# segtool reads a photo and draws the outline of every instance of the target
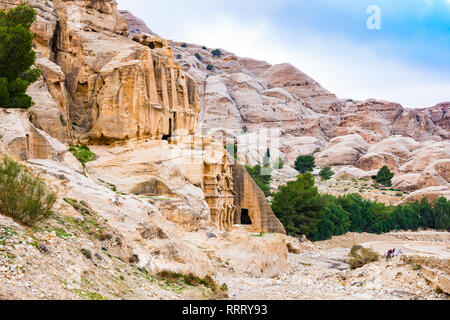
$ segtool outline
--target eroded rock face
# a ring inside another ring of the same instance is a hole
[[[409,155],[409,160],[400,167],[398,173],[393,180],[393,187],[401,190],[412,191],[434,186],[448,186],[450,181],[449,176],[450,145],[448,141],[442,141],[444,142],[426,143],[418,148]]]
[[[236,213],[234,216],[234,224],[247,226],[248,230],[255,232],[286,233],[285,229],[276,217],[266,200],[264,193],[259,188],[248,173],[243,165],[233,165],[233,177],[235,188],[234,193],[236,196]]]
[[[92,142],[103,143],[140,137],[148,137],[160,139],[164,136],[193,134],[199,110],[197,87],[195,81],[181,70],[174,62],[169,42],[151,35],[131,39],[127,38],[129,31],[127,22],[118,11],[116,2],[112,0],[96,1],[28,1],[38,11],[38,18],[31,30],[35,33],[35,47],[38,52],[37,67],[41,69],[47,89],[43,85],[31,87],[28,93],[40,103],[33,110],[36,125],[63,142],[78,140],[84,143]],[[11,1],[0,2],[0,8],[9,8],[23,1]],[[54,99],[39,92],[41,88],[49,92]]]
[[[71,170],[57,162],[45,160],[33,160],[29,165],[34,172],[38,173],[50,183],[61,197],[67,197],[84,203],[103,219],[107,219],[109,226],[120,236],[121,257],[126,261],[132,256],[137,265],[155,273],[163,271],[179,272],[185,274],[192,274],[202,277],[208,274],[215,274],[206,254],[194,247],[190,247],[180,240],[182,232],[176,225],[165,219],[158,209],[143,199],[127,196],[121,196],[105,187],[99,185],[88,178]]]
[[[0,145],[4,154],[10,154],[19,160],[40,159],[53,159],[58,160],[62,158],[67,149],[61,142],[51,137],[45,132],[36,128],[29,120],[28,112],[24,110],[0,109]]]
[[[429,187],[425,188],[415,191],[408,195],[404,202],[411,202],[420,201],[424,198],[427,198],[430,202],[438,199],[441,197],[445,197],[450,200],[450,188],[446,186],[436,186],[434,187]]]
[[[350,135],[346,136],[343,136],[332,139],[322,152],[316,155],[316,161],[317,165],[322,166],[331,166],[352,165],[356,165],[361,156],[367,152],[369,146],[361,136],[357,135]]]
[[[276,138],[279,142],[277,148],[271,148],[281,152],[288,165],[292,166],[297,156],[316,153],[319,157],[318,165],[354,166],[367,171],[377,170],[386,164],[396,173],[401,173],[400,167],[406,163],[419,142],[448,140],[449,132],[445,128],[448,121],[446,104],[423,110],[411,110],[393,102],[370,99],[365,101],[355,101],[348,99],[340,99],[322,87],[310,77],[289,64],[272,65],[268,63],[249,58],[242,58],[220,48],[221,56],[211,54],[214,48],[206,48],[193,44],[173,43],[176,61],[198,82],[202,109],[199,119],[198,132],[206,132],[223,129],[244,137],[237,139],[239,143],[238,149],[239,157],[250,163],[262,163],[265,145],[258,144],[261,139],[245,139],[262,133],[263,129],[279,130],[280,134]],[[370,150],[355,149],[351,146],[341,146],[324,150],[332,139],[352,135],[359,135]],[[305,137],[312,137],[309,142]]]
[[[120,14],[123,16],[127,23],[130,31],[130,33],[137,33],[141,32],[156,36],[156,34],[146,25],[144,21],[137,17],[133,15],[130,11],[124,10],[119,10]]]
[[[335,110],[339,108],[341,103],[336,96],[322,87],[313,79],[290,64],[278,64],[270,67],[261,74],[261,78],[266,81],[269,88],[282,88],[290,93],[299,97],[303,100],[309,108],[316,112],[323,113],[327,113],[330,109]]]

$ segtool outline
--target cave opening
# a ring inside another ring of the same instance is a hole
[[[247,209],[241,209],[241,225],[252,225],[252,222],[249,215],[249,210]]]
[[[169,119],[169,132],[166,136],[165,134],[162,139],[168,141],[170,137],[171,138],[172,136],[173,128],[172,123],[172,119]]]

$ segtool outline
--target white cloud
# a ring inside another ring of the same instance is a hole
[[[241,56],[264,60],[274,64],[288,62],[294,65],[318,81],[326,88],[340,97],[362,100],[369,98],[374,98],[400,102],[406,107],[424,107],[450,100],[450,78],[448,74],[434,72],[393,59],[385,59],[382,55],[360,44],[352,43],[344,37],[324,35],[304,29],[299,30],[296,39],[291,38],[261,16],[241,20],[221,10],[214,10],[213,6],[206,9],[211,13],[200,17],[189,15],[194,11],[185,4],[179,4],[173,13],[178,15],[169,20],[167,16],[153,14],[149,24],[151,28],[162,35],[176,40],[225,49]],[[152,7],[157,12],[167,12],[174,3],[167,1],[158,8]],[[267,6],[269,1],[263,1]]]

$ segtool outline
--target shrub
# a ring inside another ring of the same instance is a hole
[[[214,70],[214,66],[212,64],[208,64],[207,69],[209,71],[213,71]]]
[[[348,261],[349,266],[350,264],[350,269],[353,270],[360,268],[365,265],[379,260],[379,254],[372,250],[358,245],[356,245],[351,248],[350,254],[351,258]]]
[[[36,54],[32,46],[33,35],[29,30],[37,15],[35,10],[23,3],[6,12],[0,9],[0,107],[9,108],[23,108],[27,109],[33,105],[32,99],[25,93],[30,84],[36,81],[40,75],[40,71],[32,67],[35,61]]]
[[[215,57],[221,57],[222,54],[221,51],[222,50],[216,49],[211,52],[214,58]]]
[[[394,175],[389,169],[387,166],[383,166],[378,173],[375,179],[377,183],[387,187],[391,187],[392,185],[392,179],[394,176]]]
[[[179,288],[182,290],[188,287],[200,287],[202,286],[210,290],[213,294],[213,299],[224,299],[228,298],[228,289],[226,284],[220,285],[212,278],[208,275],[204,278],[200,278],[192,274],[187,275],[166,271],[164,271],[157,274],[157,278],[165,284],[166,286]]]
[[[80,162],[85,168],[86,163],[97,159],[97,156],[89,150],[89,148],[85,146],[71,146],[69,150]]]
[[[56,195],[52,192],[47,190],[46,185],[42,179],[34,176],[26,169],[9,157],[4,157],[0,166],[0,213],[10,217],[19,222],[27,226],[33,226],[46,219],[52,215],[52,208],[56,200]]]
[[[185,43],[184,43],[180,45],[182,46],[180,47],[186,48],[189,46]]]
[[[177,54],[176,56],[176,60],[177,58],[178,60],[182,58],[182,55],[181,54]]]
[[[207,49],[204,45],[202,48],[203,50],[207,50]]]
[[[329,166],[327,166],[321,170],[319,176],[320,174],[321,180],[330,180],[333,175],[335,174]]]
[[[195,53],[195,57],[200,61],[204,60],[203,59],[199,53]]]
[[[295,169],[301,173],[302,174],[304,174],[308,172],[312,172],[315,167],[315,159],[314,157],[309,155],[310,156],[299,156],[295,162]]]
[[[89,249],[85,249],[83,247],[80,251],[87,259],[92,260],[92,253]]]

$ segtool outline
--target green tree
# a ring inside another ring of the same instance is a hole
[[[378,183],[384,186],[391,187],[392,185],[392,179],[394,176],[394,175],[389,169],[387,166],[383,166],[378,173],[375,179]]]
[[[335,174],[329,166],[326,166],[321,170],[319,174],[321,178],[321,180],[330,180],[333,175]]]
[[[434,228],[434,224],[433,209],[427,198],[423,198],[419,204],[418,202],[419,214],[420,217],[419,226],[425,229],[430,228]]]
[[[221,57],[222,54],[221,51],[222,50],[216,49],[211,52],[214,58],[215,57]]]
[[[321,214],[321,219],[319,223],[318,229],[315,233],[313,237],[313,241],[318,241],[330,239],[332,236],[336,236],[341,235],[347,233],[350,229],[351,224],[350,217],[350,213],[344,210],[338,202],[336,197],[328,195],[326,198],[327,204],[323,210]]]
[[[369,227],[372,225],[372,219],[370,210],[368,207],[368,203],[358,194],[350,194],[343,197],[338,198],[338,202],[342,205],[343,209],[350,213],[351,227],[350,232],[367,232]]]
[[[315,167],[316,167],[315,163],[315,159],[314,156],[308,155],[306,156],[300,156],[296,159],[295,164],[295,169],[298,171],[302,174],[304,174],[308,172],[312,172]]]
[[[306,173],[298,177],[296,181],[290,181],[284,186],[280,186],[274,197],[272,204],[272,209],[289,234],[294,235],[305,235],[312,239],[318,229],[321,219],[321,213],[326,204],[323,197],[319,193],[317,187],[315,187],[315,181],[312,174]]]
[[[36,17],[36,11],[24,3],[6,12],[0,10],[0,107],[9,108],[30,108],[33,104],[32,99],[25,93],[30,84],[36,81],[40,75],[40,71],[32,67],[35,61],[36,55],[32,47],[33,34],[29,30]]]
[[[433,212],[434,224],[435,228],[444,230],[450,230],[450,201],[448,201],[445,197],[441,197],[433,203]]]

